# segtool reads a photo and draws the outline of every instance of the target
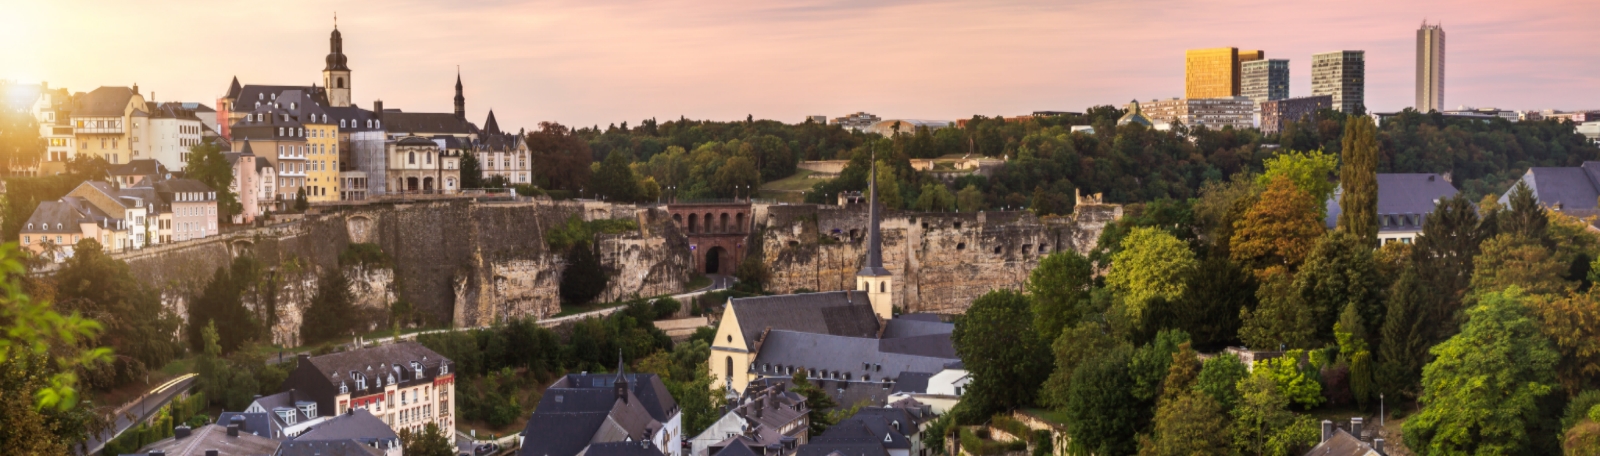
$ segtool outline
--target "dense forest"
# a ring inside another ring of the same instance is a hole
[[[1220,182],[1239,172],[1262,172],[1266,161],[1290,152],[1321,151],[1339,159],[1348,116],[1328,109],[1286,127],[1280,134],[1264,135],[1255,130],[1188,128],[1178,124],[1172,131],[1157,131],[1136,125],[1116,126],[1123,110],[1101,105],[1079,115],[1037,117],[1021,120],[975,116],[960,127],[909,130],[887,138],[814,123],[791,125],[768,120],[723,122],[680,120],[573,130],[551,123],[528,135],[532,144],[560,144],[551,148],[535,146],[535,153],[551,157],[538,163],[563,163],[539,171],[540,186],[563,194],[643,202],[666,196],[682,200],[749,196],[752,188],[793,175],[800,160],[849,160],[849,166],[835,179],[821,180],[805,195],[808,201],[821,203],[841,191],[865,189],[872,154],[885,166],[887,203],[896,208],[923,210],[966,210],[1026,208],[1042,215],[1071,213],[1073,191],[1103,194],[1106,202],[1132,203],[1195,198],[1205,184]],[[1449,174],[1456,186],[1474,200],[1486,194],[1501,194],[1530,166],[1575,166],[1585,160],[1600,159],[1600,150],[1578,133],[1570,122],[1513,122],[1456,118],[1407,110],[1377,127],[1378,172],[1424,172]],[[1007,161],[989,177],[970,175],[949,184],[912,169],[910,160],[953,156],[996,157]],[[1093,132],[1071,133],[1071,126],[1093,126]]]

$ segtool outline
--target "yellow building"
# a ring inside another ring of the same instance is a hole
[[[1185,91],[1185,98],[1193,99],[1204,98],[1222,98],[1239,96],[1241,92],[1241,62],[1265,59],[1264,51],[1256,50],[1241,51],[1232,47],[1220,48],[1196,49],[1186,51],[1185,74],[1186,78]]]
[[[148,129],[149,117],[145,100],[135,87],[101,87],[87,94],[79,96],[71,114],[74,141],[79,147],[75,155],[85,155],[103,158],[112,164],[122,164],[138,158],[150,158],[142,153],[145,149],[141,141],[149,141],[144,133]]]
[[[321,123],[306,123],[307,157],[306,188],[309,202],[331,202],[340,200],[339,167],[339,133],[336,125]]]

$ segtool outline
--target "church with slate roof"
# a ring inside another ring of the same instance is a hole
[[[707,365],[715,380],[711,387],[741,392],[754,382],[770,380],[785,381],[803,371],[811,381],[852,400],[840,405],[849,406],[860,399],[882,407],[901,378],[925,378],[959,364],[950,337],[954,325],[926,315],[894,316],[893,276],[883,265],[880,210],[875,176],[870,184],[868,250],[863,267],[856,273],[856,290],[738,298],[732,298],[723,309]]]

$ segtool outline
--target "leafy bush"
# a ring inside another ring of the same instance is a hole
[[[372,267],[386,267],[390,265],[390,259],[377,244],[369,243],[350,243],[339,257],[340,264],[345,266],[358,265]]]
[[[671,297],[663,297],[655,300],[652,304],[657,319],[662,319],[674,316],[682,307],[682,303]]]

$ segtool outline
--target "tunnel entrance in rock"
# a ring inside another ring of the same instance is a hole
[[[707,274],[724,274],[728,272],[723,271],[723,259],[727,251],[722,247],[718,246],[707,250],[705,256],[705,269]]]

